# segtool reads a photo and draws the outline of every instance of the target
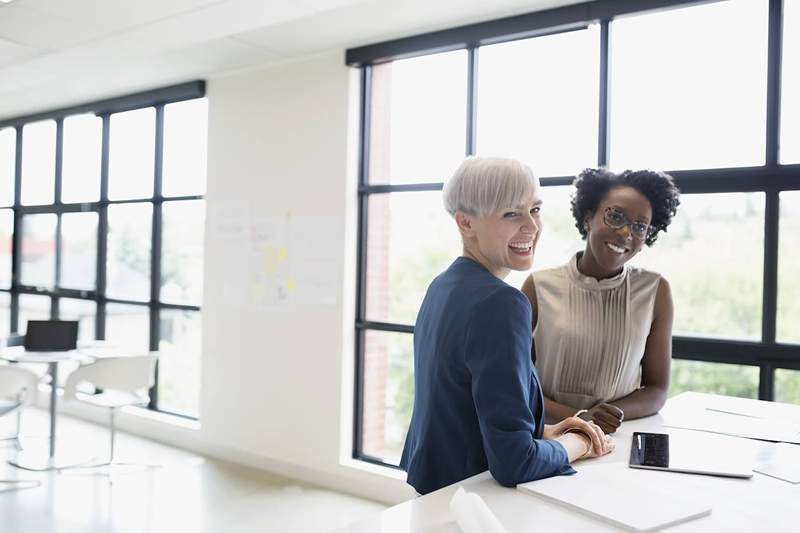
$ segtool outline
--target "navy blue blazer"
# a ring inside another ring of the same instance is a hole
[[[414,335],[415,394],[412,418],[399,466],[408,472],[408,482],[422,495],[489,469],[500,485],[508,486],[560,474],[573,473],[565,448],[556,441],[542,439],[544,424],[544,401],[538,377],[531,361],[531,305],[520,291],[498,279],[478,263],[465,257],[460,257],[431,283],[417,317]]]

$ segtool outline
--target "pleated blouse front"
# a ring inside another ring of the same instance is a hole
[[[583,275],[577,270],[577,254],[565,266],[533,273],[538,307],[538,321],[533,333],[537,367],[544,393],[547,397],[576,409],[588,408],[600,402],[607,402],[626,396],[641,386],[641,362],[652,322],[655,297],[660,278],[659,274],[635,267],[624,266],[620,274],[612,278],[599,280]]]

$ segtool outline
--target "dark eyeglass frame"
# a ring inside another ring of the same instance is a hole
[[[625,226],[629,226],[631,235],[638,240],[644,240],[653,234],[655,230],[654,226],[640,221],[631,221],[623,211],[613,207],[607,207],[604,211],[604,215],[603,219],[605,224],[609,227],[616,230],[623,228]],[[618,215],[621,219],[621,224],[609,217],[611,213]]]

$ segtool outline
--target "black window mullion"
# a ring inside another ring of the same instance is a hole
[[[762,342],[766,344],[774,344],[776,339],[777,298],[778,278],[779,218],[779,191],[767,191],[765,195],[764,261],[762,308]]]
[[[611,24],[609,20],[603,20],[600,24],[600,53],[599,76],[598,137],[598,166],[602,167],[608,165],[610,154],[610,118],[609,114],[610,94],[609,77],[610,55],[610,28]]]
[[[96,294],[97,304],[95,324],[96,330],[96,339],[105,340],[106,322],[107,257],[108,217],[108,196],[110,131],[110,114],[101,115],[102,121],[100,202],[98,213],[97,256],[96,273]]]
[[[477,149],[477,104],[479,48],[471,45],[468,50],[467,81],[466,138],[466,145],[465,152],[467,156],[475,154]]]
[[[19,332],[18,326],[19,318],[19,288],[21,257],[21,243],[22,214],[20,209],[21,201],[22,156],[23,142],[23,125],[16,126],[15,161],[14,186],[14,202],[13,211],[14,215],[12,245],[12,269],[11,292],[10,327],[10,331],[15,332]]]
[[[783,0],[769,0],[768,38],[767,79],[766,134],[766,166],[778,166],[780,149],[779,142],[780,137],[781,77],[782,47],[783,33]]]
[[[760,365],[759,378],[759,400],[774,401],[774,367],[770,364],[762,364]]]
[[[162,225],[163,221],[162,204],[163,135],[164,129],[164,106],[160,105],[155,108],[156,112],[155,139],[154,176],[152,211],[152,235],[150,297],[150,310],[149,347],[150,351],[158,351],[160,338],[160,310],[159,306],[160,298],[162,247]],[[154,386],[150,390],[150,399],[149,408],[158,409],[159,362],[156,363]]]
[[[366,311],[366,296],[367,260],[366,255],[368,232],[368,194],[363,190],[369,182],[369,161],[372,88],[372,67],[364,66],[361,70],[361,84],[360,133],[358,212],[357,275],[356,313],[356,322],[364,320]],[[355,328],[355,365],[352,457],[360,458],[363,451],[362,443],[363,423],[365,332],[361,329]]]

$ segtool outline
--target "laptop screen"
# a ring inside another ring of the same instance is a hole
[[[43,321],[32,320],[27,322],[27,328],[24,345],[26,351],[68,351],[76,348],[78,332],[78,321],[43,320]]]

